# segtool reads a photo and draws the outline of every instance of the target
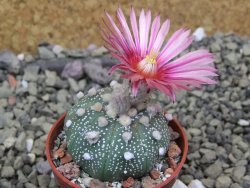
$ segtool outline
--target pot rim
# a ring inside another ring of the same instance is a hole
[[[51,139],[56,130],[59,124],[63,123],[67,113],[65,112],[53,125],[49,132],[46,142],[46,156],[49,163],[55,176],[55,178],[58,178],[66,184],[74,188],[82,188],[69,180],[60,173],[56,168],[52,160],[51,150],[50,146],[52,141]],[[175,178],[177,178],[178,175],[180,171],[186,160],[188,149],[188,142],[187,137],[185,133],[184,129],[181,125],[176,118],[173,118],[172,122],[177,125],[176,128],[177,130],[180,134],[180,136],[183,140],[183,148],[181,160],[178,164],[176,169],[175,169],[173,174],[166,180],[156,186],[155,188],[160,188],[165,186],[169,183]]]

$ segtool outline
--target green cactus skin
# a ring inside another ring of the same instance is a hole
[[[110,88],[100,89],[94,96],[89,96],[87,95],[80,99],[77,104],[73,106],[66,116],[64,128],[67,137],[67,147],[68,151],[72,156],[74,161],[87,173],[92,177],[104,181],[116,181],[123,180],[129,177],[139,178],[145,175],[152,169],[154,164],[164,156],[168,148],[169,140],[169,133],[166,119],[164,118],[163,114],[157,113],[154,117],[148,118],[148,113],[145,109],[139,112],[133,117],[125,116],[125,123],[120,119],[118,114],[115,118],[108,116],[106,110],[108,102],[104,101],[103,98],[104,94],[111,93],[112,89]],[[141,117],[149,121],[149,124],[143,122]],[[103,119],[102,124],[98,123],[98,119]]]

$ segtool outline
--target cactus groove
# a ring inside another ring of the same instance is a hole
[[[77,104],[73,106],[66,116],[64,129],[66,133],[68,151],[72,156],[74,160],[84,171],[94,178],[104,181],[114,181],[123,180],[131,176],[135,178],[142,177],[150,171],[155,163],[165,155],[169,142],[169,133],[166,119],[165,118],[162,113],[158,113],[154,116],[150,118],[146,108],[135,111],[136,107],[131,107],[128,113],[119,114],[113,113],[110,115],[106,112],[112,110],[106,96],[112,93],[112,88],[106,88],[95,92],[92,90],[85,96],[80,99]],[[131,115],[131,111],[134,111],[133,116]],[[111,100],[112,96],[108,98]]]

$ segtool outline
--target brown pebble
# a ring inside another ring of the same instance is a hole
[[[175,161],[172,157],[168,157],[167,160],[168,163],[171,169],[172,168],[174,171],[177,167],[177,165]]]
[[[15,96],[12,96],[8,97],[8,104],[12,106],[12,105],[16,104],[16,97]]]
[[[170,138],[171,141],[178,139],[180,136],[180,134],[179,133],[175,131],[169,126]]]
[[[53,155],[55,159],[56,158],[60,158],[64,157],[65,153],[64,154],[64,149],[62,148],[60,148],[56,150]]]
[[[71,162],[73,160],[71,155],[69,153],[65,153],[64,157],[63,157],[60,159],[61,163],[61,164],[65,164]]]
[[[9,84],[12,88],[15,88],[17,86],[17,82],[14,76],[10,74],[7,75],[7,76]]]
[[[174,158],[178,157],[181,153],[181,149],[179,147],[173,140],[172,143],[171,141],[169,146],[168,153],[168,157]]]
[[[142,184],[141,184],[143,188],[151,188],[155,187],[154,182],[154,180],[148,176],[144,177],[142,179]]]
[[[108,187],[113,187],[112,182],[108,182]]]
[[[170,174],[173,174],[174,170],[171,168],[167,168],[164,173],[164,175],[168,174],[172,175]]]
[[[131,177],[128,178],[128,179],[122,182],[122,187],[127,188],[131,187],[135,184],[135,180]]]
[[[62,145],[61,143],[60,148],[64,149],[64,151],[67,147],[65,140],[63,143],[62,141]]]
[[[89,187],[92,188],[105,188],[105,184],[99,180],[97,179],[92,179],[89,184]]]
[[[160,174],[160,172],[154,169],[152,170],[151,170],[149,174],[151,178],[155,180],[159,178]]]

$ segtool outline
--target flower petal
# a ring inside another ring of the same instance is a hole
[[[116,40],[117,40],[123,49],[125,53],[129,53],[130,51],[130,50],[127,43],[118,27],[116,25],[112,18],[108,13],[109,12],[105,12],[107,17],[109,21],[108,23],[104,21],[105,24],[107,28],[108,28],[115,39]]]
[[[131,23],[131,27],[133,32],[135,44],[136,46],[137,53],[140,53],[140,47],[139,36],[137,22],[135,12],[133,7],[131,7],[130,19]]]
[[[185,31],[187,30],[179,29],[181,30],[176,31],[172,36],[164,47],[159,55],[158,54],[157,61],[160,68],[161,66],[169,61],[183,51],[192,43],[192,37],[189,37],[190,31],[190,30]]]
[[[153,45],[153,49],[152,50],[156,53],[158,53],[164,41],[166,36],[168,33],[170,26],[170,21],[168,20],[166,20],[162,25],[160,30],[157,35],[156,39]]]
[[[125,17],[120,7],[119,7],[117,11],[117,17],[121,26],[122,30],[127,41],[129,45],[133,50],[134,52],[135,48],[135,44],[129,28]]]
[[[154,43],[157,36],[158,30],[159,32],[160,24],[160,16],[158,16],[160,15],[156,16],[152,24],[150,36],[150,39],[148,47],[148,53],[150,53]]]

